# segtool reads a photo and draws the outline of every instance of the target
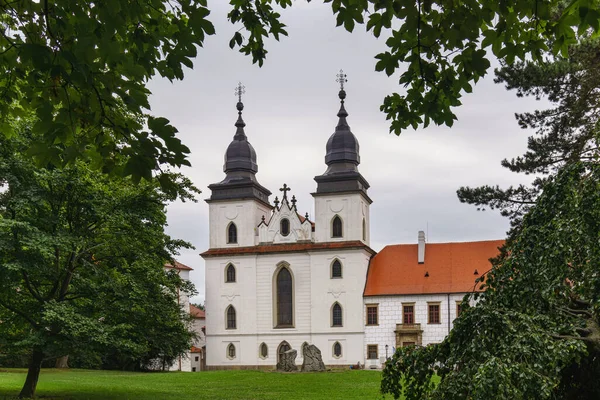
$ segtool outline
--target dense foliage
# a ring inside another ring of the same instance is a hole
[[[184,79],[183,67],[190,67],[207,36],[215,33],[205,0],[152,0],[133,2],[124,0],[80,1],[57,1],[0,0],[0,131],[5,137],[14,134],[10,119],[34,112],[37,118],[34,129],[39,138],[28,151],[43,165],[48,162],[61,166],[83,159],[104,170],[149,180],[153,172],[160,174],[162,165],[186,166],[189,150],[176,136],[177,130],[164,118],[150,115],[147,84],[150,78]],[[519,0],[510,2],[491,0],[452,1],[442,0],[324,0],[330,3],[336,22],[350,32],[362,23],[376,37],[384,37],[389,50],[377,55],[377,69],[389,75],[400,72],[399,84],[407,88],[405,93],[394,93],[386,97],[381,108],[391,122],[391,131],[398,133],[409,127],[427,126],[431,123],[451,125],[456,118],[451,108],[461,105],[459,100],[490,68],[489,58],[494,56],[511,64],[514,60],[531,58],[538,63],[546,53],[564,54],[579,33],[600,31],[598,0]],[[261,65],[266,58],[265,40],[287,35],[280,11],[292,5],[292,0],[230,0],[229,21],[241,25],[229,43]],[[165,175],[160,182],[169,188],[170,175]]]
[[[24,154],[30,143],[31,131],[22,128],[14,140],[0,140],[0,318],[0,352],[7,354],[30,354],[29,374],[22,393],[23,398],[34,394],[40,365],[44,360],[70,354],[102,357],[102,362],[123,368],[138,369],[151,359],[160,358],[168,362],[189,348],[192,336],[185,321],[187,314],[177,305],[179,291],[193,291],[191,284],[182,281],[176,273],[165,273],[164,262],[172,259],[180,247],[190,247],[187,243],[172,239],[164,233],[166,201],[174,199],[160,190],[155,183],[133,184],[130,179],[112,177],[90,169],[80,161],[64,169],[35,167]],[[184,180],[180,192],[191,198],[196,189]]]
[[[477,299],[476,305],[468,308],[455,322],[454,328],[442,343],[416,349],[399,349],[386,365],[381,390],[398,398],[402,392],[409,399],[596,399],[600,397],[600,384],[596,378],[600,372],[600,276],[598,272],[600,255],[600,163],[587,161],[569,164],[549,179],[536,203],[524,217],[520,229],[514,230],[499,258],[495,260],[493,269],[479,280],[484,293],[467,296],[466,300]],[[442,379],[437,385],[430,380],[435,373]]]

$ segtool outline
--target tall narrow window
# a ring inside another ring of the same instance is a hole
[[[227,322],[226,323],[227,329],[236,329],[236,311],[234,307],[230,305],[227,310],[226,315]]]
[[[461,315],[463,311],[463,307],[462,302],[458,301],[456,303],[456,315],[457,319]]]
[[[362,237],[363,241],[365,241],[367,240],[366,227],[366,222],[365,218],[363,218],[362,223]]]
[[[234,244],[238,242],[237,237],[237,229],[236,225],[232,222],[231,222],[228,227],[227,232],[227,243],[232,243]]]
[[[290,223],[288,219],[286,218],[285,218],[281,220],[280,225],[280,232],[282,236],[288,236],[290,232]]]
[[[277,327],[293,327],[293,288],[292,277],[290,272],[285,266],[279,270],[276,280],[277,290]]]
[[[261,358],[266,359],[268,356],[268,346],[263,342],[260,347],[260,356]]]
[[[406,324],[414,324],[414,305],[403,305],[403,323]]]
[[[332,309],[332,326],[335,327],[339,327],[343,326],[342,309],[342,308],[339,303],[336,302],[333,306]]]
[[[287,342],[283,341],[279,346],[278,351],[278,362],[280,362],[282,357],[285,352],[291,349],[291,347]]]
[[[339,342],[335,342],[333,348],[333,353],[334,357],[339,358],[341,357],[342,353],[342,347],[340,343]]]
[[[340,217],[336,215],[333,219],[332,224],[332,237],[335,238],[340,238],[343,236],[343,232],[342,221]]]
[[[428,323],[431,324],[439,324],[440,322],[440,304],[438,303],[431,304],[432,303],[428,304]]]
[[[367,308],[367,325],[378,325],[378,306],[376,305],[368,305]]]
[[[342,266],[340,261],[336,259],[332,264],[331,271],[331,278],[342,278]]]
[[[233,359],[236,357],[236,351],[235,347],[233,343],[230,343],[227,348],[227,354],[228,358]]]
[[[236,273],[235,268],[232,264],[228,264],[226,271],[226,282],[236,282]]]

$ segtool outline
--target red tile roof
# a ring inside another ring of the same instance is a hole
[[[365,296],[416,294],[451,293],[461,293],[471,291],[475,288],[475,278],[488,271],[491,267],[489,260],[499,254],[498,248],[504,244],[504,240],[454,243],[427,243],[425,249],[425,258],[423,264],[419,264],[417,258],[418,244],[388,245],[371,259],[364,292]]]
[[[202,351],[203,350],[197,347],[193,346],[191,348],[191,353],[201,353]]]
[[[326,250],[345,249],[363,249],[372,254],[375,254],[375,251],[361,241],[357,240],[353,241],[314,243],[310,242],[282,244],[268,244],[253,246],[242,247],[220,248],[210,249],[200,254],[204,258],[220,256],[252,254],[260,254],[281,253]]]
[[[194,318],[201,319],[205,318],[205,311],[191,304],[190,305],[190,315]]]
[[[169,263],[167,263],[165,264],[165,268],[173,268],[179,270],[193,270],[193,268],[179,262],[175,261],[174,265]]]

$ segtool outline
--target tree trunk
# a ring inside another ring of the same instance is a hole
[[[27,398],[32,398],[34,397],[37,385],[43,359],[43,352],[38,348],[34,348],[32,353],[27,375],[26,380],[20,393],[19,396],[20,399]]]
[[[69,368],[68,363],[69,355],[65,355],[56,359],[55,368],[59,368],[64,369]]]

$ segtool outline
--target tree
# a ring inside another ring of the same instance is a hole
[[[453,329],[443,342],[418,349],[399,349],[385,367],[381,387],[383,392],[393,394],[396,399],[403,393],[407,399],[481,399],[500,398],[523,399],[597,399],[600,395],[600,385],[596,378],[600,372],[600,277],[597,272],[600,261],[600,164],[594,161],[568,163],[555,176],[549,177],[539,198],[524,217],[519,229],[514,230],[489,273],[478,280],[485,293],[466,295],[464,304],[474,298],[477,305],[467,308],[455,322]],[[439,384],[432,381],[434,373],[440,377]]]
[[[586,40],[570,49],[568,58],[559,57],[545,64],[521,63],[501,68],[496,81],[506,83],[509,89],[517,89],[517,94],[548,98],[555,105],[551,109],[516,115],[521,127],[535,128],[536,132],[529,140],[529,149],[525,155],[502,163],[512,171],[539,175],[531,187],[523,186],[503,190],[497,187],[461,188],[458,192],[460,200],[483,207],[498,208],[513,221],[513,228],[499,257],[492,262],[492,270],[478,280],[484,293],[467,295],[463,304],[476,300],[455,322],[454,328],[442,343],[414,350],[400,349],[386,366],[381,390],[398,397],[403,391],[407,398],[469,398],[594,399],[600,397],[600,386],[595,378],[600,372],[600,291],[596,275],[599,260],[600,172],[598,145],[600,137],[598,116],[600,79],[598,73],[600,46],[597,40]],[[439,384],[432,382],[433,373],[441,377]]]
[[[104,354],[112,352],[120,357],[112,364],[132,368],[155,358],[162,358],[168,362],[189,348],[192,336],[185,322],[186,315],[177,302],[177,290],[193,291],[191,284],[182,281],[175,272],[165,273],[164,262],[172,259],[178,248],[191,246],[187,243],[171,238],[164,233],[166,202],[173,199],[153,182],[134,184],[130,178],[111,177],[91,169],[80,161],[61,169],[36,167],[24,153],[35,136],[25,125],[12,140],[0,139],[0,182],[3,188],[0,192],[0,318],[0,346],[9,353],[16,354],[27,349],[30,355],[29,370],[20,397],[32,397],[35,391],[42,361],[67,354],[76,354],[82,350]],[[191,200],[197,190],[186,180],[180,180],[180,197]]]
[[[150,0],[142,2],[111,0],[97,2],[0,0],[0,130],[6,137],[14,133],[8,119],[34,112],[37,118],[34,128],[39,138],[29,151],[41,164],[50,162],[58,166],[68,165],[79,159],[90,160],[97,168],[148,180],[164,166],[190,165],[186,157],[190,150],[176,137],[177,130],[165,118],[149,115],[147,81],[156,76],[183,80],[183,67],[193,67],[192,60],[208,35],[215,34],[205,0]],[[323,0],[330,4],[338,25],[351,32],[361,23],[377,37],[386,37],[387,51],[377,55],[377,70],[391,75],[403,67],[398,83],[408,88],[405,94],[393,93],[385,98],[381,109],[391,121],[390,130],[398,134],[408,127],[428,126],[431,122],[451,126],[456,118],[451,108],[459,106],[462,94],[470,92],[474,83],[488,72],[492,55],[511,64],[516,59],[541,61],[546,53],[564,54],[580,33],[600,31],[598,0],[560,0],[499,2],[495,0],[477,0],[462,2],[435,1]],[[292,5],[292,0],[231,0],[230,22],[242,25],[230,40],[230,47],[235,47],[261,65],[266,57],[265,39],[287,35],[279,11]],[[113,161],[117,155],[126,158],[124,166]],[[170,183],[170,176],[164,176],[160,183]]]
[[[502,161],[502,166],[516,173],[532,174],[537,176],[530,187],[523,185],[502,189],[498,186],[484,186],[475,188],[463,187],[457,191],[459,199],[463,202],[476,205],[481,209],[498,209],[517,226],[522,217],[535,202],[542,190],[548,176],[554,174],[567,163],[582,160],[591,160],[597,157],[598,141],[597,133],[600,122],[600,42],[595,38],[570,47],[568,58],[558,57],[550,62],[539,64],[531,63],[517,63],[505,66],[497,72],[496,83],[506,83],[507,90],[516,90],[518,96],[534,96],[538,99],[545,98],[555,105],[550,109],[515,115],[520,127],[537,130],[528,140],[528,150],[523,156]]]

